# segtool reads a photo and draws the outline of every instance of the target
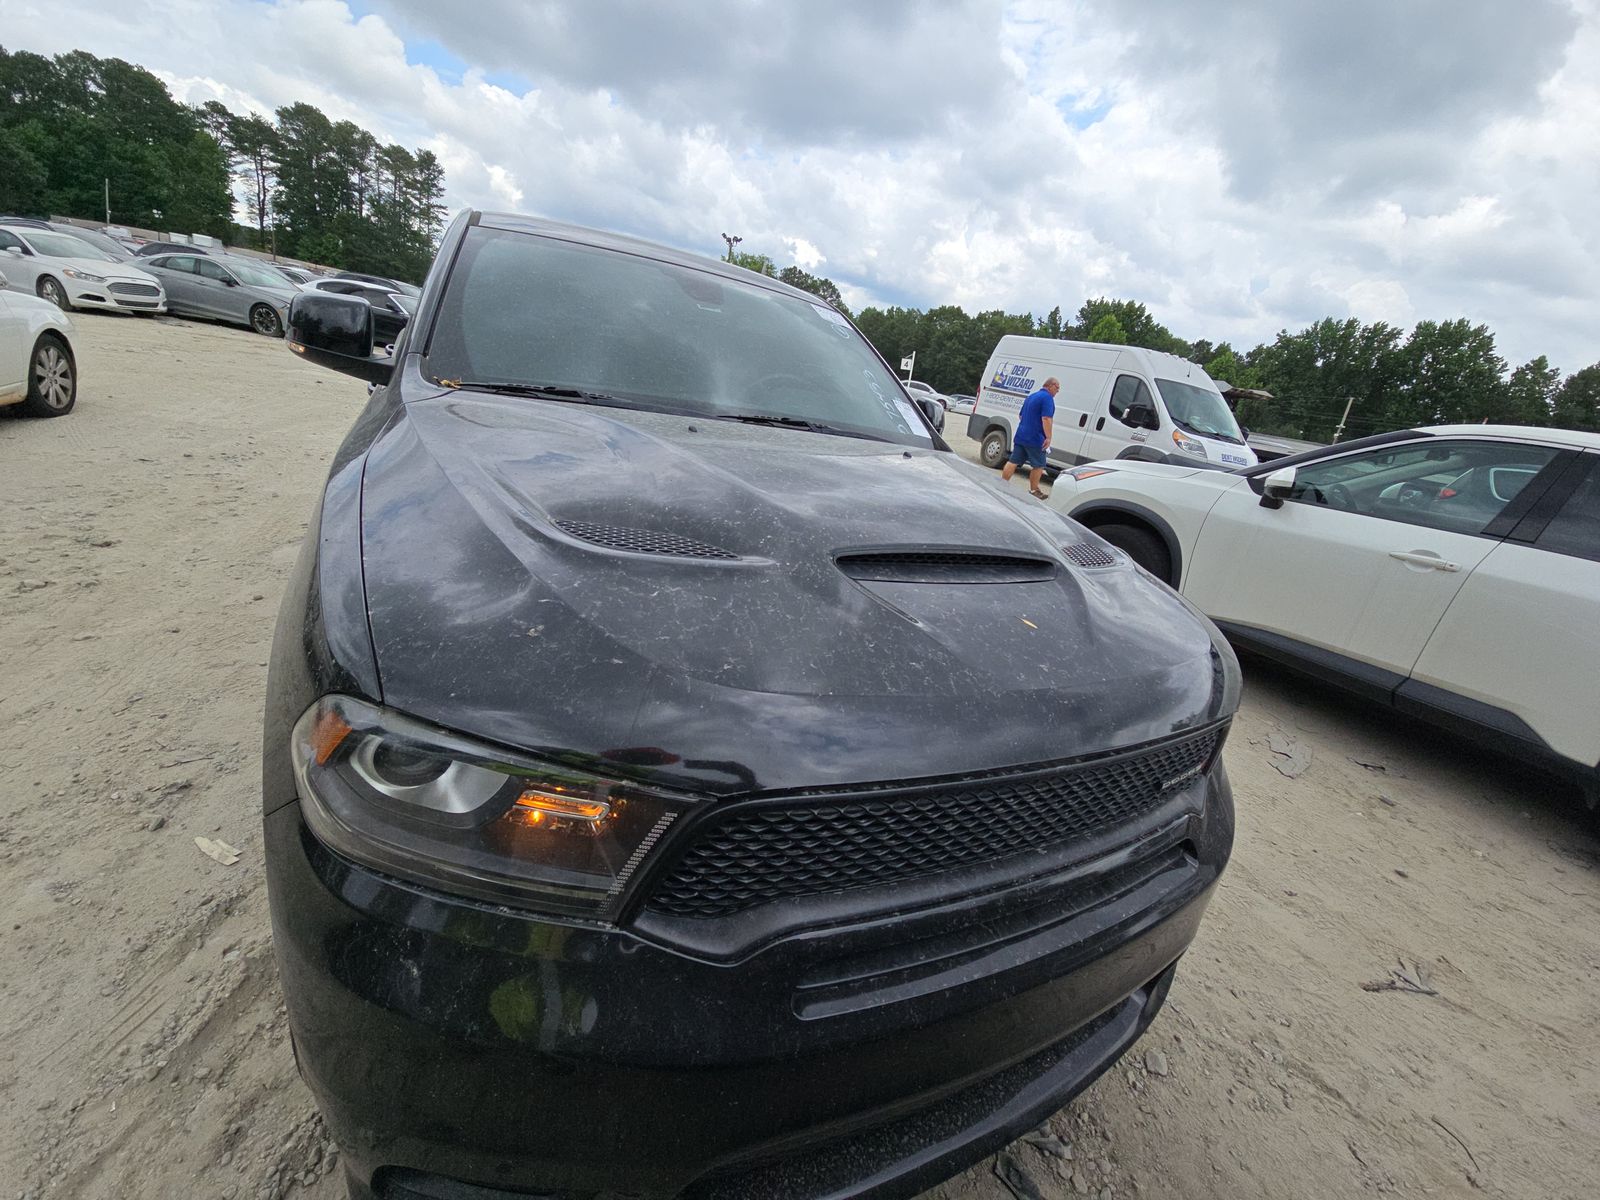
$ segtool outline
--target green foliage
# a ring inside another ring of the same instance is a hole
[[[1070,335],[1078,340],[1095,341],[1108,340],[1094,336],[1094,332],[1108,316],[1114,320],[1114,325],[1107,328],[1120,328],[1125,338],[1117,343],[1177,354],[1186,357],[1191,353],[1191,347],[1154,319],[1144,304],[1134,301],[1109,299],[1102,297],[1086,301],[1080,308]]]
[[[44,167],[19,138],[0,127],[0,210],[26,215],[44,211],[47,176]]]
[[[783,282],[816,295],[848,317],[850,312],[841,295],[837,286],[829,279],[813,276],[797,266],[791,265],[778,272],[777,277]]]
[[[775,264],[769,256],[761,254],[749,253],[735,250],[731,254],[729,261],[734,265],[747,269],[766,276],[777,277],[777,270]]]
[[[1562,386],[1554,401],[1553,424],[1559,427],[1600,432],[1600,362],[1573,373]]]
[[[1008,314],[996,309],[970,316],[957,306],[945,306],[923,313],[913,309],[890,308],[884,311],[870,306],[855,317],[858,327],[893,367],[904,357],[917,351],[916,377],[947,393],[974,394],[979,386],[984,368],[999,339],[1008,334],[1033,335],[1036,331],[1031,314]]]
[[[1562,383],[1559,370],[1550,366],[1545,356],[1541,355],[1514,370],[1507,385],[1505,411],[1502,419],[1509,423],[1528,425],[1548,425],[1552,422],[1556,400]]]
[[[233,230],[236,185],[255,230],[252,242],[328,264],[419,281],[426,270],[443,220],[443,167],[432,153],[380,145],[372,135],[349,121],[333,122],[312,105],[301,103],[280,108],[275,122],[255,114],[237,115],[215,101],[193,109],[175,101],[158,78],[137,65],[75,51],[51,58],[0,48],[0,208],[103,220],[108,180],[114,221],[163,231],[200,232],[226,238]]]
[[[1093,343],[1124,345],[1129,344],[1129,337],[1123,326],[1115,314],[1108,312],[1098,318],[1088,330],[1084,340]]]

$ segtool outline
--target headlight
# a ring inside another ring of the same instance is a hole
[[[71,267],[62,268],[62,274],[70,278],[89,283],[106,283],[106,278]]]
[[[316,836],[337,852],[385,872],[449,891],[569,915],[608,919],[618,912],[627,884],[649,852],[688,805],[688,799],[503,752],[354,699],[330,695],[317,702],[299,719],[292,736],[292,750],[304,815]]]
[[[1190,437],[1175,429],[1172,434],[1172,440],[1179,450],[1205,458],[1206,452],[1204,444],[1195,439]]]

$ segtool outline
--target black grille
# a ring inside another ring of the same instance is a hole
[[[112,294],[127,296],[154,297],[160,294],[159,289],[155,286],[143,284],[114,282],[109,285],[109,290]]]
[[[1115,557],[1102,548],[1086,543],[1076,543],[1065,548],[1066,558],[1077,566],[1085,568],[1103,568],[1115,566],[1117,561]]]
[[[1038,581],[1052,578],[1055,567],[1049,560],[1017,555],[952,551],[889,551],[841,555],[836,560],[840,570],[854,579],[872,581],[926,583],[1005,583]]]
[[[650,909],[678,917],[719,917],[780,898],[833,893],[930,875],[957,867],[989,862],[1091,836],[1135,820],[1208,766],[1223,734],[1215,729],[1137,751],[1032,772],[949,782],[930,781],[925,787],[887,786],[876,795],[822,796],[736,807],[700,830],[686,853],[654,889],[646,904]]]
[[[710,545],[669,533],[567,520],[559,520],[554,523],[570,536],[609,548],[633,553],[734,561],[738,555]]]

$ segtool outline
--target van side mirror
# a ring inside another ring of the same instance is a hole
[[[1292,466],[1285,466],[1267,475],[1263,481],[1260,506],[1277,509],[1282,506],[1284,499],[1291,495],[1294,489],[1296,477],[1296,468]]]
[[[308,290],[295,296],[289,308],[287,341],[291,351],[316,364],[377,384],[388,383],[395,365],[391,357],[373,355],[373,317],[371,305],[363,298]]]
[[[945,416],[944,407],[938,400],[912,392],[914,401],[922,411],[928,421],[936,431],[942,432]]]
[[[1151,408],[1142,404],[1131,405],[1125,410],[1121,419],[1124,424],[1132,428],[1159,429],[1159,421]]]

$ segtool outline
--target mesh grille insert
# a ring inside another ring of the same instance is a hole
[[[1102,548],[1088,543],[1076,543],[1065,548],[1064,552],[1069,561],[1080,567],[1087,568],[1103,568],[1115,566],[1117,561],[1115,557]]]
[[[570,536],[612,549],[633,553],[719,560],[736,560],[738,555],[710,545],[669,533],[567,520],[556,520],[555,525]]]
[[[1054,575],[1055,565],[1047,559],[980,552],[943,551],[915,551],[911,552],[872,552],[842,555],[835,560],[841,571],[854,579],[871,581],[929,583],[1005,583],[1047,580]]]
[[[1214,729],[1136,751],[1017,776],[994,776],[865,794],[859,789],[838,798],[813,796],[784,802],[735,806],[700,828],[685,854],[651,891],[646,907],[676,917],[718,918],[782,898],[834,893],[921,877],[962,866],[987,863],[1094,835],[1135,821],[1208,766],[1223,735]]]

